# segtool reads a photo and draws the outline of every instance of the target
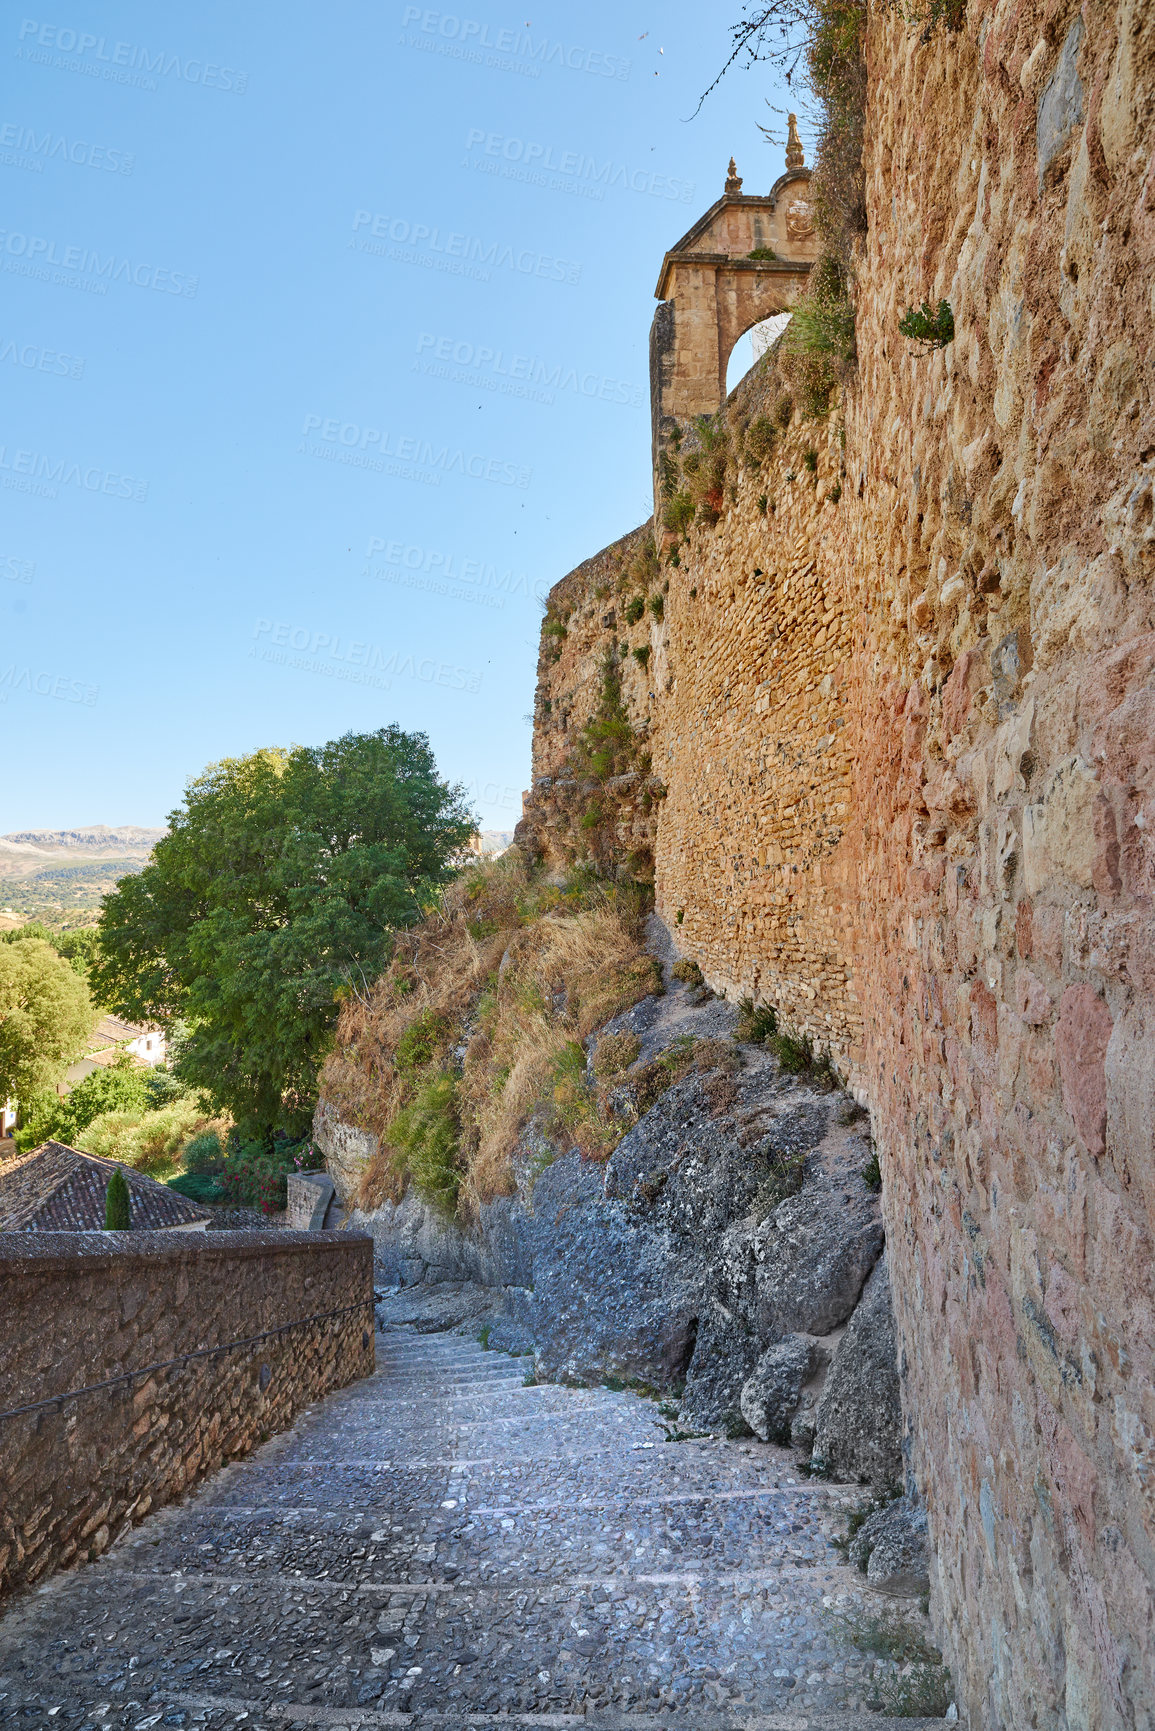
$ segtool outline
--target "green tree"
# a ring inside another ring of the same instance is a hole
[[[131,1226],[131,1209],[129,1188],[122,1169],[118,1165],[110,1178],[106,1189],[105,1230],[128,1230]]]
[[[233,1113],[245,1134],[268,1138],[276,1127],[298,1135],[306,1132],[316,1093],[316,1079],[342,996],[365,987],[388,963],[394,931],[417,918],[475,828],[461,789],[440,780],[427,738],[392,726],[370,734],[348,734],[319,748],[268,749],[211,766],[191,783],[150,863],[104,899],[94,983],[101,996],[129,1018],[187,1022],[175,1072]]]
[[[22,1101],[21,1126],[16,1138],[18,1147],[27,1149],[50,1139],[72,1146],[82,1146],[83,1133],[98,1116],[111,1111],[146,1111],[159,1103],[153,1097],[149,1073],[134,1064],[126,1054],[109,1068],[97,1068],[75,1085],[63,1100],[48,1092]]]
[[[67,932],[54,931],[38,920],[32,920],[11,931],[0,933],[0,943],[19,943],[34,939],[44,940],[69,963],[75,973],[87,980],[98,950],[98,931],[95,926]]]
[[[36,937],[0,946],[0,1097],[29,1097],[53,1085],[67,1065],[83,1051],[94,1026],[94,1009],[86,983],[48,942]]]

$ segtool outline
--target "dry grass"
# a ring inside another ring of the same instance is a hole
[[[352,999],[343,1007],[334,1048],[321,1075],[321,1091],[342,1116],[377,1135],[381,1151],[363,1173],[358,1201],[366,1209],[400,1198],[409,1175],[471,1216],[482,1202],[512,1190],[511,1156],[531,1115],[543,1109],[592,1157],[609,1152],[597,1110],[585,1110],[573,1052],[594,1029],[660,986],[660,971],[641,945],[644,904],[635,890],[578,883],[566,889],[531,877],[515,849],[500,859],[474,866],[456,880],[420,927],[400,938],[392,966],[366,996]],[[411,1105],[437,1082],[437,1118],[415,1155]],[[430,1179],[430,1159],[440,1161],[442,1170]],[[464,1044],[467,1052],[459,1066],[454,1051]]]
[[[569,1051],[610,1018],[652,992],[661,981],[655,962],[642,951],[635,923],[608,899],[600,899],[571,915],[547,914],[520,931],[511,943],[500,983],[483,1003],[478,1032],[466,1057],[462,1085],[474,1137],[465,1200],[472,1206],[511,1189],[510,1160],[522,1128],[539,1105],[552,1105],[577,1145],[591,1158],[610,1151],[596,1128],[596,1113],[584,1111],[574,1054]]]

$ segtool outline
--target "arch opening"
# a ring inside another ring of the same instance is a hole
[[[791,312],[784,311],[758,321],[748,328],[734,343],[726,364],[725,393],[727,398],[750,370],[780,339],[791,319]]]

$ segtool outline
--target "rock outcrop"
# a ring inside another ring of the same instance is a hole
[[[857,1566],[877,1590],[901,1596],[929,1593],[927,1523],[925,1511],[905,1497],[900,1497],[875,1510],[861,1525],[848,1546],[849,1560]]]
[[[449,1222],[414,1193],[353,1220],[375,1236],[378,1283],[421,1293],[413,1313],[418,1326],[459,1326],[466,1317],[486,1326],[491,1345],[535,1354],[535,1373],[541,1380],[631,1382],[679,1398],[678,1423],[691,1430],[717,1430],[788,1443],[803,1390],[817,1400],[826,1365],[852,1444],[822,1470],[855,1480],[889,1482],[899,1458],[901,1416],[896,1402],[879,1402],[880,1307],[888,1307],[879,1201],[861,1174],[870,1154],[853,1101],[829,1084],[787,1074],[764,1046],[736,1041],[736,1008],[669,977],[666,991],[618,1017],[590,1041],[591,1064],[600,1039],[628,1033],[638,1038],[634,1070],[694,1041],[699,1065],[662,1094],[601,1165],[552,1144],[531,1124],[515,1161],[516,1194],[483,1205],[474,1231]],[[341,1158],[352,1142],[347,1128],[320,1112],[316,1135]],[[651,921],[650,940],[668,969],[675,953],[661,922]],[[860,1374],[846,1363],[860,1342],[872,1359]],[[816,1433],[813,1425],[792,1439],[805,1458]],[[889,1376],[897,1382],[891,1322]],[[871,1319],[854,1329],[864,1305]]]

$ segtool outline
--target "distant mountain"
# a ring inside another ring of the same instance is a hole
[[[64,830],[31,830],[0,835],[0,854],[23,854],[31,850],[41,853],[79,853],[86,857],[102,854],[126,857],[141,853],[148,853],[165,834],[166,830],[130,825],[117,826],[93,825]]]
[[[481,830],[479,834],[479,846],[473,849],[484,857],[495,857],[501,854],[513,843],[513,831]]]
[[[166,830],[132,825],[116,826],[94,825],[62,830],[27,830],[0,836],[0,912],[7,922],[40,918],[53,926],[65,920],[72,924],[94,921],[103,895],[112,889],[120,878],[139,872],[149,860],[154,845],[166,834]]]

